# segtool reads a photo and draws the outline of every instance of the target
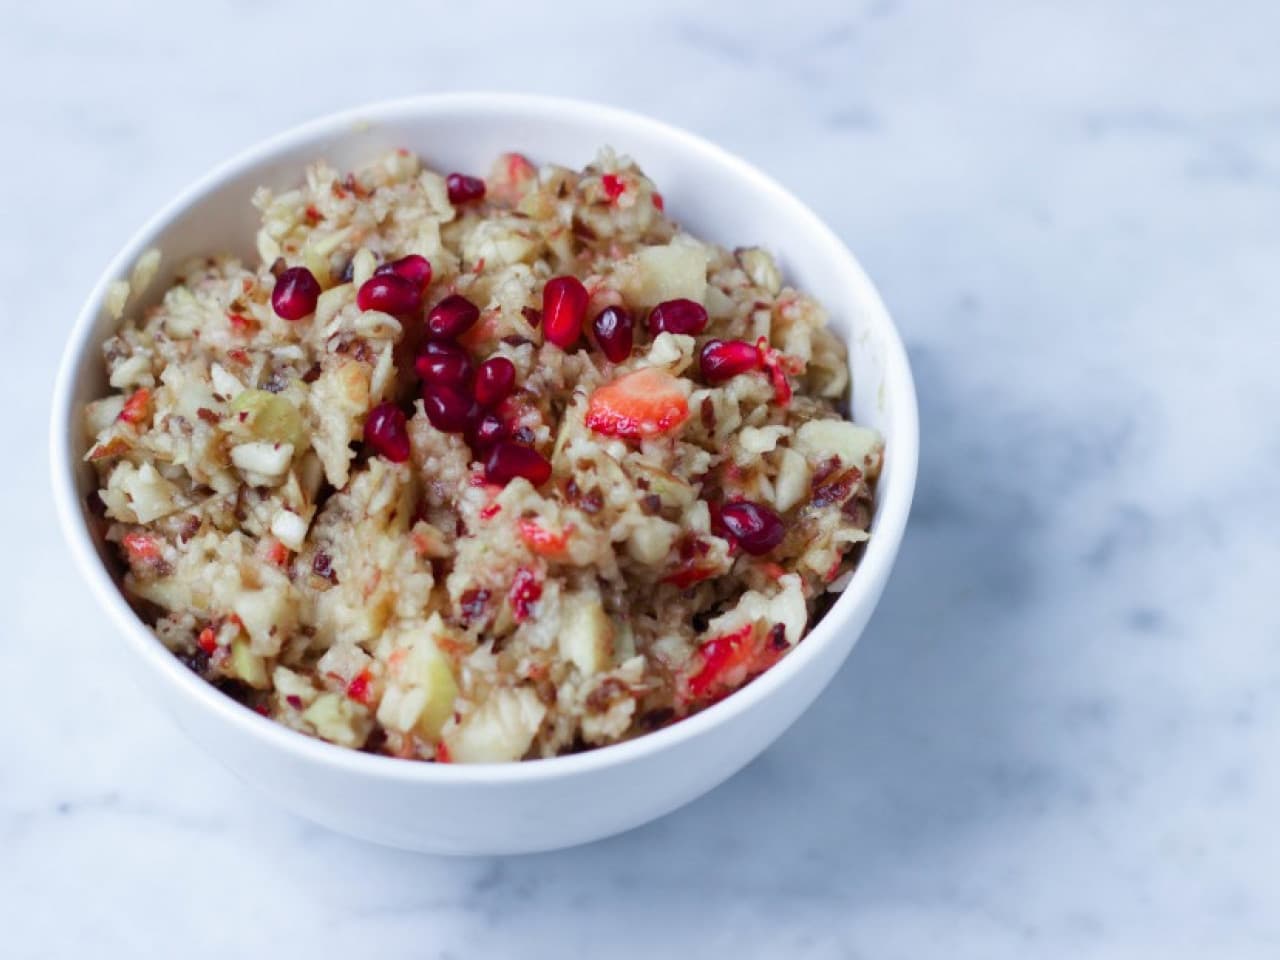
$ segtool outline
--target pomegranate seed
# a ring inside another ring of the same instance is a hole
[[[573,346],[579,338],[589,298],[587,290],[577,278],[572,276],[559,276],[548,281],[544,288],[543,299],[544,332],[547,340],[563,349]]]
[[[523,477],[536,486],[546,482],[551,477],[551,464],[534,449],[503,440],[495,445],[490,452],[485,463],[485,477],[489,482],[504,485],[517,477]]]
[[[478,200],[484,197],[486,190],[485,182],[479,178],[454,172],[445,177],[450,202],[454,204],[464,203]]]
[[[660,303],[651,310],[648,319],[648,327],[653,336],[665,331],[677,334],[697,335],[705,329],[709,318],[704,307],[694,301],[686,299],[676,299]]]
[[[738,501],[721,505],[717,525],[722,526],[747,553],[754,555],[765,555],[781,542],[785,534],[785,529],[781,519],[771,508],[749,501]]]
[[[277,315],[289,321],[297,321],[314,312],[319,297],[322,291],[320,285],[312,273],[305,267],[294,267],[286,270],[278,277],[271,295],[272,306]]]
[[[616,200],[625,190],[625,185],[617,175],[613,174],[604,174],[601,179],[602,188],[610,201]]]
[[[404,315],[416,311],[421,306],[421,292],[415,283],[396,273],[388,273],[373,276],[362,285],[357,294],[357,304],[361,310],[375,310],[394,315]]]
[[[428,341],[415,361],[415,368],[420,378],[426,383],[443,385],[465,390],[470,383],[472,371],[470,357],[464,349],[452,343]]]
[[[593,320],[593,329],[597,343],[602,351],[611,362],[618,363],[627,359],[630,355],[633,344],[633,320],[631,314],[624,306],[610,306],[602,310]]]
[[[405,413],[393,403],[387,402],[374,407],[367,416],[364,427],[364,440],[375,452],[389,460],[398,463],[406,461],[410,455],[410,444]]]
[[[478,369],[473,390],[476,401],[481,407],[490,408],[504,400],[512,391],[515,385],[516,371],[514,365],[508,358],[501,356],[494,356],[482,363]]]
[[[374,276],[395,275],[414,283],[421,292],[429,285],[433,274],[432,265],[425,257],[415,254],[411,254],[397,260],[380,265],[374,272]]]
[[[468,443],[474,451],[479,452],[486,451],[498,442],[506,439],[508,434],[508,425],[501,417],[491,412],[485,414],[473,423],[468,425],[465,436]]]
[[[454,340],[473,326],[479,317],[479,309],[475,304],[458,294],[451,294],[435,305],[428,313],[426,324],[428,337],[438,340]]]
[[[712,340],[705,344],[700,355],[700,365],[703,378],[710,384],[720,384],[739,374],[760,368],[762,362],[759,350],[750,342],[739,340],[728,341]]]
[[[476,418],[479,410],[471,397],[454,387],[441,384],[429,384],[424,388],[423,395],[424,407],[429,420],[438,430],[448,433],[462,433],[470,421]]]

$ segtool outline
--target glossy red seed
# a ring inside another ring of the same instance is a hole
[[[516,370],[511,360],[501,355],[490,358],[480,365],[476,375],[473,391],[474,397],[480,406],[486,408],[493,407],[510,395],[515,386]]]
[[[371,410],[365,420],[364,431],[365,442],[378,454],[396,463],[407,461],[410,454],[410,444],[405,413],[393,403],[388,402],[379,405]]]
[[[575,344],[579,338],[589,299],[588,291],[577,278],[572,276],[559,276],[548,281],[543,290],[543,330],[547,340],[563,349],[567,349]]]
[[[467,331],[479,319],[479,307],[459,294],[451,294],[439,302],[428,312],[426,326],[428,337],[438,340],[453,340]]]
[[[697,335],[705,329],[709,318],[704,307],[694,301],[682,298],[661,302],[651,310],[648,317],[648,327],[653,336],[665,331],[675,334]]]
[[[415,283],[395,273],[371,276],[357,291],[357,304],[361,310],[375,310],[394,315],[403,315],[412,313],[418,310],[421,304],[421,292]]]
[[[484,197],[486,190],[485,182],[479,178],[454,172],[446,176],[446,184],[450,202],[454,204],[464,203],[478,200]]]
[[[546,482],[551,477],[551,464],[534,449],[503,440],[494,446],[487,457],[485,465],[485,476],[489,482],[504,485],[517,477],[523,477],[536,486]]]
[[[711,340],[705,344],[700,355],[700,366],[703,378],[708,384],[720,384],[739,374],[760,368],[762,363],[760,352],[754,344],[740,340],[727,341]]]
[[[616,200],[625,190],[625,185],[617,175],[613,174],[604,174],[601,179],[602,188],[609,200]]]
[[[418,375],[426,384],[441,384],[463,390],[468,388],[472,376],[471,359],[466,351],[455,344],[444,342],[428,341],[415,361],[415,368]]]
[[[765,555],[781,542],[785,534],[785,528],[779,516],[771,508],[749,501],[738,501],[721,505],[718,521],[732,536],[744,551],[753,555]]]
[[[627,359],[631,353],[634,335],[634,324],[631,314],[624,306],[609,306],[596,315],[592,325],[596,341],[602,351],[611,362],[618,363]]]
[[[277,315],[289,321],[297,321],[314,312],[319,297],[322,291],[320,285],[312,273],[305,267],[294,267],[283,271],[277,279],[271,295],[272,306]]]
[[[417,285],[420,291],[425,289],[431,280],[433,272],[431,263],[423,256],[415,254],[411,254],[397,260],[380,265],[374,272],[374,276],[397,275]]]
[[[468,426],[465,435],[468,444],[478,453],[486,451],[496,443],[507,438],[509,431],[507,423],[497,414],[490,412],[483,415]]]
[[[462,433],[470,422],[478,417],[478,407],[470,396],[457,388],[441,384],[427,384],[423,391],[424,408],[429,420],[438,430],[448,433]]]

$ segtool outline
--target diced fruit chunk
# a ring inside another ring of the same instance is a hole
[[[569,660],[586,676],[609,669],[613,653],[614,627],[603,606],[599,597],[593,594],[571,593],[562,598],[561,629],[559,640],[560,655]]]
[[[669,373],[656,367],[646,367],[628,374],[597,389],[590,398],[586,415],[586,423],[589,428],[601,434],[632,439],[651,437],[669,433],[681,426],[689,415],[687,399],[680,380]]]

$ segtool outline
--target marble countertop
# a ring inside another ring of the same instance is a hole
[[[24,4],[6,10],[0,61],[6,129],[0,276],[6,434],[29,467],[12,475],[0,571],[0,900],[6,956],[350,956],[409,957],[718,956],[904,958],[1270,958],[1280,955],[1280,750],[1280,614],[1274,601],[1280,525],[1280,399],[1276,376],[1280,298],[1280,8],[1273,4],[858,0],[779,4],[555,4],[404,4],[383,9],[243,1],[205,4]],[[55,359],[78,304],[110,255],[143,218],[214,162],[276,130],[332,109],[413,91],[500,87],[589,97],[645,111],[708,136],[767,169],[820,211],[861,257],[895,314],[912,354],[922,403],[923,449],[918,503],[893,581],[868,631],[836,682],[793,729],[746,771],[689,807],[628,835],[567,852],[512,859],[442,860],[365,846],[284,815],[200,753],[134,687],[54,528],[45,467],[45,413]]]

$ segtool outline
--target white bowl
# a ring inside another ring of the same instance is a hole
[[[903,535],[916,478],[918,443],[917,401],[903,345],[877,293],[846,247],[811,211],[763,173],[706,141],[642,116],[588,103],[504,94],[425,96],[383,103],[321,119],[280,135],[224,164],[173,200],[136,234],[105,271],[76,320],[56,382],[51,427],[52,477],[60,522],[83,576],[120,634],[138,675],[194,740],[234,771],[300,815],[336,830],[397,847],[444,853],[485,854],[548,850],[604,837],[657,818],[713,788],[758,755],[804,711],[835,674],[864,628],[881,594]],[[322,156],[340,166],[360,163],[391,147],[407,146],[441,170],[484,171],[502,151],[519,150],[538,160],[582,166],[605,143],[637,158],[665,195],[667,211],[695,234],[728,245],[760,244],[774,251],[789,282],[817,296],[850,348],[855,419],[883,431],[887,447],[869,545],[852,582],[827,614],[789,656],[745,688],[690,719],[632,741],[567,757],[495,765],[434,765],[359,753],[305,737],[248,710],[197,677],[164,648],[124,600],[86,520],[85,497],[93,487],[93,472],[80,461],[85,449],[79,410],[106,389],[99,348],[114,326],[103,307],[105,291],[148,247],[160,247],[168,270],[188,256],[227,250],[254,258],[255,212],[248,201],[256,185],[285,187],[298,181],[306,163]]]

